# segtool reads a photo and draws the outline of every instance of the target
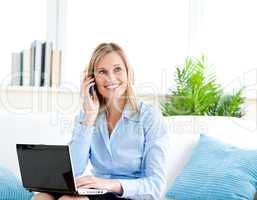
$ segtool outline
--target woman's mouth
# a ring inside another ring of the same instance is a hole
[[[105,88],[112,90],[118,88],[120,84],[112,84],[105,86]]]

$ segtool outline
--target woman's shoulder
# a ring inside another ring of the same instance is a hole
[[[139,109],[137,113],[136,113],[134,117],[135,117],[139,120],[137,121],[142,121],[146,120],[150,118],[155,118],[156,116],[160,116],[161,113],[159,107],[145,102],[144,101],[140,101],[139,103],[138,101],[138,109]]]
[[[84,120],[85,118],[85,114],[83,110],[79,110],[76,114],[75,117],[75,121],[79,122]]]
[[[140,104],[140,113],[143,114],[147,114],[154,113],[152,114],[159,113],[160,113],[159,103],[158,105],[154,105],[149,103],[147,103],[143,101],[142,101],[138,104]]]

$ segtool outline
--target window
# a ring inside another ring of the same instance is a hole
[[[150,0],[129,0],[125,1],[115,0],[106,1],[102,0],[87,1],[81,0],[28,0],[24,1],[11,0],[3,2],[0,8],[1,36],[0,41],[1,68],[0,79],[5,82],[11,70],[11,53],[19,51],[29,46],[34,39],[53,40],[55,47],[62,49],[63,54],[61,83],[63,87],[78,91],[81,83],[82,73],[89,61],[90,56],[94,48],[101,42],[115,42],[121,45],[128,56],[129,60],[135,71],[135,85],[138,93],[155,94],[167,93],[168,89],[174,85],[174,76],[175,66],[183,63],[187,55],[199,56],[203,54],[207,55],[208,62],[216,73],[218,81],[229,91],[233,88],[237,88],[244,85],[248,88],[246,96],[256,98],[257,70],[257,61],[255,57],[257,50],[257,28],[255,24],[257,4],[256,0],[229,0],[225,1],[219,0],[214,1],[210,0]]]
[[[169,72],[174,71],[175,65],[184,61],[188,49],[188,0],[174,0],[176,1],[164,0],[160,1],[156,0],[151,1],[145,0],[136,1],[136,0],[125,1],[113,0],[106,1],[102,0],[87,1],[81,0],[71,0],[67,2],[67,26],[65,56],[65,60],[62,77],[63,83],[73,85],[79,86],[81,81],[82,73],[89,61],[93,49],[101,42],[115,42],[121,45],[125,51],[132,66],[135,72],[135,87],[139,93],[157,94],[164,93],[171,84],[170,81],[175,77]]]
[[[198,26],[199,28],[193,39],[194,41],[193,49],[195,55],[199,55],[200,53],[204,53],[208,56],[210,65],[212,64],[217,75],[218,81],[224,86],[227,91],[231,91],[234,88],[238,88],[244,85],[246,88],[246,96],[256,98],[257,68],[256,51],[257,53],[257,28],[256,24],[257,14],[256,10],[257,8],[257,2],[254,0],[228,0],[224,1],[220,0],[212,1],[214,0],[201,0],[202,7],[200,20],[198,20]]]
[[[14,52],[19,52],[24,49],[29,48],[32,41],[36,39],[42,40],[46,40],[47,24],[46,25],[47,18],[47,14],[46,10],[47,4],[46,0],[27,0],[23,1],[15,0],[10,0],[1,2],[0,11],[1,36],[0,39],[1,71],[0,76],[1,84],[7,85],[10,83],[11,63],[11,54]]]

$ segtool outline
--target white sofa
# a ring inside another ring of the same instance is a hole
[[[256,138],[257,140],[256,123],[251,122],[236,118],[228,117],[182,116],[178,116],[174,117],[166,117],[165,121],[171,137],[169,160],[169,171],[167,188],[179,173],[185,164],[189,156],[193,146],[196,144],[200,133],[211,135],[223,141],[242,147],[257,149]],[[73,116],[66,116],[56,113],[30,114],[0,113],[0,118],[1,122],[0,127],[2,137],[0,147],[0,165],[7,167],[20,177],[18,164],[15,147],[15,143],[58,144],[64,144],[68,142],[71,136],[71,132],[73,125]]]

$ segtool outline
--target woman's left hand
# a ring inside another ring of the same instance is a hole
[[[110,192],[114,192],[120,194],[122,194],[122,188],[121,184],[118,180],[112,179],[105,179],[99,178],[92,176],[83,176],[76,179],[76,184],[78,188],[90,188],[103,189],[107,189],[109,193]]]

